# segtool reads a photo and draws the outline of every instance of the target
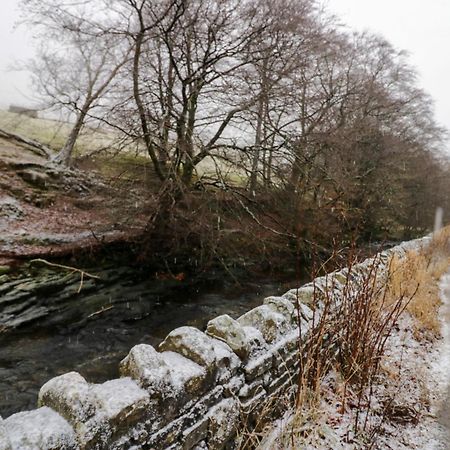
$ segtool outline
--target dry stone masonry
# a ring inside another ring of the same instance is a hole
[[[298,349],[307,342],[308,333],[317,321],[321,311],[321,298],[327,288],[338,298],[343,285],[348,279],[356,283],[361,274],[367,273],[375,262],[379,266],[378,273],[386,273],[389,257],[394,253],[401,255],[407,250],[426,245],[430,237],[407,242],[353,267],[351,274],[345,269],[320,278],[298,289],[292,289],[280,297],[266,297],[263,304],[247,312],[236,320],[225,314],[209,321],[205,332],[186,326],[173,330],[157,348],[144,344],[135,345],[120,365],[121,378],[98,384],[88,383],[79,373],[71,372],[51,379],[40,389],[37,410],[18,413],[0,421],[0,450],[86,450],[90,449],[169,450],[215,450],[236,448],[235,439],[243,426],[254,426],[266,402],[294,392],[299,365]]]

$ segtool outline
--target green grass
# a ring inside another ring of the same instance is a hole
[[[97,170],[107,176],[116,176],[122,171],[130,172],[123,177],[132,177],[134,172],[143,172],[153,171],[148,157],[145,152],[136,153],[136,148],[126,148],[116,154],[114,147],[116,137],[113,132],[90,128],[86,127],[80,136],[75,147],[74,157],[78,158],[94,153],[98,150],[103,149],[103,151],[92,158],[92,164],[82,163],[83,167]],[[27,116],[0,110],[0,129],[14,133],[37,141],[57,151],[63,146],[71,129],[71,123],[41,118],[34,119]],[[204,177],[215,180],[219,178],[228,184],[239,187],[245,185],[248,179],[245,171],[234,164],[223,160],[214,160],[208,156],[197,166],[196,175],[197,180]]]
[[[197,165],[196,175],[199,180],[203,177],[222,180],[229,185],[239,187],[245,186],[248,181],[248,177],[245,171],[231,162],[222,159],[216,160],[210,157],[207,157]]]
[[[64,144],[71,130],[71,124],[55,120],[39,118],[35,119],[27,116],[0,110],[0,128],[5,130],[37,141],[48,146],[56,151],[60,149]],[[114,141],[114,134],[86,128],[85,129],[78,140],[75,150],[75,156],[79,156],[93,151],[113,145]]]

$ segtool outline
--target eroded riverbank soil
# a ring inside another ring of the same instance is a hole
[[[27,147],[5,139],[0,138],[0,265],[11,264],[16,260],[31,257],[64,254],[69,255],[80,248],[84,249],[121,239],[140,232],[144,226],[147,217],[146,208],[151,207],[152,199],[150,186],[142,176],[142,168],[129,166],[119,167],[105,174],[93,169],[88,172],[72,169],[64,169],[52,167],[46,158],[38,155]]]

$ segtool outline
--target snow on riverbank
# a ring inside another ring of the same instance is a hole
[[[400,319],[386,346],[386,356],[382,364],[382,374],[374,386],[370,402],[370,409],[363,439],[354,436],[357,396],[350,391],[346,393],[346,405],[342,407],[343,382],[335,372],[329,374],[322,383],[321,404],[312,411],[306,409],[300,413],[295,414],[288,412],[265,437],[260,447],[261,450],[292,450],[300,448],[307,450],[354,450],[358,449],[403,450],[411,449],[422,450],[450,450],[450,272],[442,278],[440,285],[442,304],[440,315],[442,330],[442,338],[435,340],[417,339],[414,333],[414,321],[406,312]],[[364,413],[359,416],[360,431],[365,419]]]

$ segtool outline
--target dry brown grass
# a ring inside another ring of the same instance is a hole
[[[440,326],[438,314],[441,303],[439,292],[439,280],[448,269],[450,264],[450,225],[438,232],[433,238],[429,246],[417,251],[409,251],[404,257],[394,256],[390,263],[390,268],[388,288],[388,297],[393,301],[401,296],[411,298],[407,308],[409,312],[415,319],[416,334],[428,337],[439,336],[440,332]]]

